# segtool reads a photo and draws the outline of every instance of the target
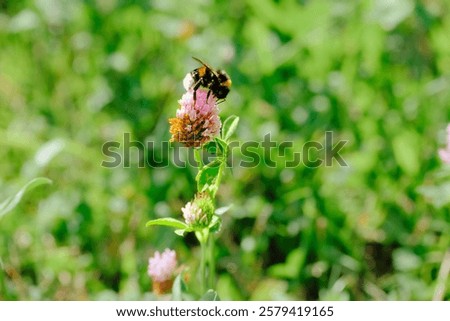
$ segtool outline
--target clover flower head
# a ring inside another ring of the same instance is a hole
[[[210,223],[214,210],[214,206],[211,199],[207,194],[203,193],[198,193],[193,200],[187,203],[182,209],[183,216],[187,225],[194,226],[206,226]]]
[[[193,202],[188,202],[182,209],[184,219],[185,219],[186,224],[190,225],[194,224],[202,219],[202,210]]]
[[[179,107],[176,113],[176,118],[169,119],[170,127],[170,132],[172,135],[171,141],[175,141],[183,143],[188,147],[198,147],[210,141],[215,137],[219,135],[221,127],[221,122],[218,113],[217,100],[208,90],[199,88],[195,92],[195,100],[194,97],[194,90],[188,89],[179,101]],[[186,80],[186,86],[190,85],[189,80]]]
[[[162,253],[156,251],[153,257],[149,258],[148,273],[154,282],[159,282],[159,283],[172,280],[174,275],[175,270],[177,266],[177,262],[176,253],[174,250],[167,249]]]
[[[448,124],[447,127],[447,144],[446,148],[440,149],[439,150],[439,155],[442,161],[447,164],[450,164],[450,124]]]

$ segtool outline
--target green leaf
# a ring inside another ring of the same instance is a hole
[[[147,227],[157,225],[162,226],[166,226],[173,227],[180,230],[184,230],[188,229],[188,225],[181,221],[171,218],[159,218],[161,219],[156,219],[148,221],[146,224]]]
[[[220,299],[217,292],[211,289],[210,288],[200,299],[200,301],[220,301]]]
[[[218,149],[221,151],[221,155],[225,155],[227,154],[228,146],[227,142],[220,138],[216,137],[215,140],[215,141],[217,144]]]
[[[273,265],[269,268],[269,275],[280,278],[295,279],[299,274],[301,268],[304,264],[306,256],[306,252],[302,249],[298,248],[290,252],[288,255],[285,263],[280,263]]]
[[[195,160],[198,164],[199,169],[201,169],[203,167],[203,163],[201,154],[201,150],[197,148],[195,148],[194,151],[194,158]]]
[[[231,115],[233,116],[229,116],[224,122],[222,128],[222,139],[227,142],[233,134],[235,131],[239,122],[239,117],[235,115]]]
[[[41,185],[50,184],[53,182],[50,179],[42,177],[41,177],[33,179],[24,186],[14,195],[10,197],[1,203],[0,204],[0,218],[12,210],[19,204],[26,192],[31,190]]]
[[[244,297],[239,286],[234,278],[228,274],[220,274],[218,277],[216,288],[220,289],[221,295],[221,299],[227,301],[240,301],[244,300]]]
[[[220,231],[222,224],[222,220],[219,216],[215,215],[214,215],[209,225],[209,231],[213,233],[216,233]]]
[[[209,185],[211,184],[206,184],[200,189],[198,190],[201,192],[208,192],[208,194],[213,195],[215,195],[218,189],[216,185],[215,184]]]
[[[185,232],[187,232],[187,230],[185,229],[178,229],[174,231],[175,233],[176,234],[180,236],[184,236]]]
[[[36,152],[34,160],[35,160],[36,165],[40,167],[44,167],[48,165],[52,159],[56,156],[65,148],[66,144],[64,140],[60,138],[58,138],[49,141],[40,147],[38,151]]]
[[[251,293],[250,300],[261,301],[273,301],[277,300],[288,301],[295,300],[291,294],[289,294],[288,287],[288,281],[284,280],[275,279],[269,278],[264,278],[256,284],[254,289]]]
[[[206,153],[212,154],[216,154],[217,152],[217,143],[215,141],[211,141],[203,145],[203,148],[208,152]]]
[[[172,288],[172,300],[175,301],[182,301],[183,299],[183,292],[187,291],[186,290],[186,285],[184,282],[182,277],[182,273],[181,273],[177,275],[174,281]]]
[[[432,185],[428,186],[421,186],[417,188],[417,192],[421,194],[426,198],[438,209],[450,203],[450,182],[444,182],[446,183]]]
[[[215,210],[215,214],[220,216],[222,215],[228,211],[233,207],[233,204],[230,204],[230,205],[223,207],[221,207]]]
[[[220,160],[214,160],[214,161],[203,167],[198,173],[196,177],[197,185],[199,191],[204,191],[208,186],[212,186],[214,181],[218,174],[221,163]]]
[[[421,156],[420,145],[416,142],[420,142],[420,138],[416,132],[412,131],[403,131],[400,135],[394,137],[392,143],[394,155],[398,165],[406,174],[413,176],[419,172],[420,168],[420,154]]]
[[[400,248],[393,251],[392,256],[393,260],[393,264],[396,270],[405,272],[418,270],[422,265],[423,267],[423,262],[421,258],[412,251],[411,249]]]

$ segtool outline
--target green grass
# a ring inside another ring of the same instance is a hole
[[[197,288],[195,273],[201,253],[194,237],[180,238],[164,227],[145,228],[146,221],[167,216],[181,218],[181,208],[195,192],[195,169],[138,167],[135,161],[127,168],[105,168],[100,165],[103,160],[102,145],[107,141],[122,141],[124,133],[131,133],[132,141],[165,141],[170,138],[167,119],[174,116],[185,74],[199,65],[190,56],[199,57],[215,67],[225,68],[234,83],[227,101],[220,105],[222,118],[235,114],[241,118],[234,138],[240,142],[261,141],[268,131],[275,142],[292,141],[298,153],[305,141],[324,141],[326,131],[332,131],[335,139],[349,140],[341,152],[349,167],[333,166],[285,168],[281,155],[275,168],[263,163],[255,168],[235,167],[224,175],[218,195],[220,206],[232,203],[217,242],[218,292],[221,299],[431,300],[438,286],[445,287],[440,299],[450,299],[450,280],[438,277],[445,253],[450,248],[449,173],[436,154],[445,143],[445,128],[450,119],[450,35],[449,4],[444,1],[254,1],[146,1],[5,1],[0,6],[0,203],[15,194],[34,177],[48,177],[54,184],[28,191],[18,206],[0,218],[0,300],[151,299],[151,284],[146,272],[148,257],[155,251],[170,247],[176,249],[181,262],[190,268],[190,288]],[[286,157],[291,157],[294,149],[286,149]],[[244,158],[237,152],[235,162]],[[264,149],[255,149],[262,158]],[[152,152],[162,155],[157,146]]]

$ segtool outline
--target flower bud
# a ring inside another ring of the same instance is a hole
[[[205,193],[198,193],[192,201],[187,203],[182,209],[183,215],[185,221],[189,226],[198,227],[204,227],[208,226],[211,221],[212,217],[214,213],[214,205],[209,195]]]

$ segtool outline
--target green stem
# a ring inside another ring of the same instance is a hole
[[[206,255],[207,249],[206,242],[202,242],[201,245],[201,290],[202,296],[206,291]]]
[[[207,259],[207,244],[209,231],[205,229],[204,230],[196,232],[196,236],[199,241],[201,248],[201,252],[200,273],[200,282],[201,292],[202,296],[206,291],[207,281],[206,269]]]
[[[0,259],[0,289],[1,293],[5,293],[5,297],[6,297],[6,289],[4,279],[4,273],[3,271],[5,270],[1,258]],[[2,300],[5,299],[5,298],[2,298]]]
[[[214,235],[210,234],[208,239],[209,259],[209,288],[214,290],[215,286],[215,268],[214,249],[215,244]]]
[[[223,171],[226,164],[226,158],[224,158],[221,163],[219,169],[215,182],[215,187],[214,192],[212,196],[212,198],[215,198],[215,196],[219,188],[220,182],[223,175]]]
[[[203,168],[203,164],[201,155],[200,150],[201,152],[201,148],[194,148],[194,157],[196,161],[198,164],[199,171]]]

